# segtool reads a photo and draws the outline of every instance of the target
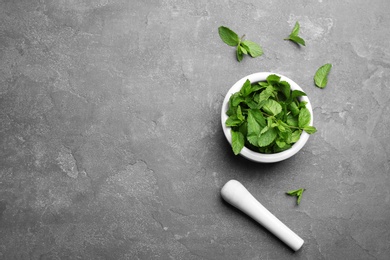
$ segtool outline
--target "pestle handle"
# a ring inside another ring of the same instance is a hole
[[[239,209],[251,217],[267,229],[277,237],[285,243],[295,251],[299,250],[302,246],[305,241],[301,238],[284,224],[263,206],[259,201],[255,199],[249,191],[239,182],[235,180],[230,180],[223,186],[221,190],[221,194],[224,200],[235,207]]]

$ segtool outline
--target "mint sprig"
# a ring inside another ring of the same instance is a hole
[[[292,196],[296,196],[297,198],[297,205],[299,205],[302,197],[302,195],[305,190],[306,189],[302,188],[300,189],[287,191],[286,194]]]
[[[293,42],[294,42],[299,45],[299,44],[305,46],[305,41],[299,35],[300,26],[299,22],[296,22],[294,27],[290,35],[286,38],[283,40],[289,40]]]
[[[219,35],[223,42],[230,46],[232,46],[236,47],[236,57],[239,62],[243,59],[244,54],[249,55],[254,58],[262,55],[263,53],[261,46],[254,42],[248,40],[244,40],[245,35],[244,35],[240,38],[235,32],[228,28],[221,25],[218,29]]]

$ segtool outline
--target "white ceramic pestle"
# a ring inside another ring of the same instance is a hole
[[[221,194],[224,200],[235,207],[239,209],[251,217],[267,229],[277,237],[285,243],[295,251],[299,250],[302,246],[305,241],[301,238],[284,224],[263,206],[259,201],[255,199],[249,191],[239,182],[235,180],[230,180],[223,186],[221,190]]]

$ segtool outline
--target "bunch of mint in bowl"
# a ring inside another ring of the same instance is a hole
[[[267,72],[261,72],[249,75],[236,82],[229,90],[223,102],[221,114],[222,127],[225,135],[232,148],[233,152],[253,161],[265,163],[269,163],[281,161],[291,157],[301,150],[306,143],[310,134],[316,133],[316,129],[313,125],[313,113],[311,104],[308,98],[300,86],[287,77],[278,74]]]

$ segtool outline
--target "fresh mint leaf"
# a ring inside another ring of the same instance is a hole
[[[229,116],[229,117],[226,121],[226,123],[225,121],[226,126],[231,127],[235,126],[239,126],[242,122],[243,121],[239,119],[238,120],[237,115],[231,115],[233,116]]]
[[[289,99],[291,95],[291,88],[289,83],[285,81],[280,81],[278,85],[279,90],[282,92],[286,99]]]
[[[298,35],[300,30],[300,26],[299,22],[296,22],[294,27],[291,33],[285,40],[289,40],[301,45],[305,46],[305,41]]]
[[[233,31],[227,27],[221,26],[218,29],[219,35],[223,42],[230,46],[236,46],[239,44],[240,40],[239,36]]]
[[[234,93],[238,95],[233,95],[233,97],[231,101],[232,105],[232,106],[236,107],[237,106],[242,102],[246,100],[239,94],[241,93]]]
[[[302,91],[298,90],[293,90],[291,95],[292,97],[292,99],[294,99],[301,96],[306,96],[306,93]]]
[[[293,116],[297,116],[299,113],[299,109],[296,103],[294,102],[293,102],[289,104],[288,107],[291,112]]]
[[[292,140],[292,132],[291,127],[290,129],[288,125],[286,125],[285,127],[284,125],[285,131],[283,132],[280,131],[278,134],[283,141],[287,143],[285,144],[289,144],[293,143]],[[296,142],[295,140],[294,144]]]
[[[297,116],[292,115],[294,114],[289,114],[288,116],[287,114],[287,119],[286,121],[289,126],[298,127],[298,120]],[[298,113],[299,115],[299,111],[298,109]]]
[[[309,134],[312,134],[316,132],[317,130],[315,127],[311,126],[307,126],[302,129]]]
[[[258,140],[258,144],[260,147],[264,147],[269,145],[274,141],[277,136],[277,132],[275,128],[268,128],[267,131],[266,131],[260,135]]]
[[[276,74],[272,74],[268,76],[266,80],[267,80],[268,84],[272,85],[275,84],[279,83],[280,81],[280,76],[274,75]]]
[[[235,155],[238,155],[244,146],[245,142],[244,136],[242,132],[231,130],[232,140],[232,148]]]
[[[236,56],[238,61],[241,62],[243,58],[243,56],[242,47],[239,45],[237,45],[236,52]]]
[[[297,205],[299,205],[301,201],[302,196],[303,192],[307,189],[302,188],[300,189],[287,191],[286,194],[292,196],[296,196],[297,198]]]
[[[268,99],[265,103],[262,108],[266,113],[274,116],[279,114],[282,110],[282,106],[276,101],[272,99]]]
[[[300,28],[300,26],[299,22],[296,22],[292,31],[290,35],[291,36],[298,36]]]
[[[282,148],[286,146],[286,142],[283,141],[279,139],[278,138],[275,142],[279,148]]]
[[[247,138],[249,142],[253,145],[258,146],[258,138],[260,130],[261,129],[253,114],[252,110],[249,110],[248,113],[247,121],[248,123],[247,134],[248,132]]]
[[[305,106],[304,108],[300,109],[299,115],[298,118],[298,126],[301,128],[305,128],[303,127],[309,126],[309,124],[311,120],[311,115],[309,111]]]
[[[248,116],[250,112],[251,113],[253,117],[254,117],[256,121],[260,126],[262,128],[264,128],[266,126],[266,122],[264,117],[262,113],[259,109],[252,109],[248,111]]]
[[[244,115],[243,117],[241,106],[238,106],[237,109],[236,114],[238,119],[242,121],[246,120],[245,119]]]
[[[273,95],[274,89],[272,85],[268,85],[265,89],[265,90],[262,91],[259,96],[259,101],[258,99],[259,104],[260,104],[267,100]]]
[[[328,75],[332,67],[332,64],[328,63],[319,68],[316,72],[314,77],[315,85],[320,88],[325,88],[327,84],[328,80]]]
[[[291,143],[294,143],[298,141],[301,135],[302,131],[300,130],[294,130],[296,131],[292,132],[291,139]]]
[[[244,97],[246,97],[252,93],[252,87],[251,83],[248,78],[243,85],[239,93]]]
[[[263,50],[262,50],[261,46],[256,43],[251,41],[246,40],[242,42],[241,43],[241,44],[250,56],[254,58],[262,55],[263,54]]]
[[[298,44],[305,46],[305,42],[304,39],[300,38],[302,37],[296,36],[289,36],[288,40],[290,40]]]

